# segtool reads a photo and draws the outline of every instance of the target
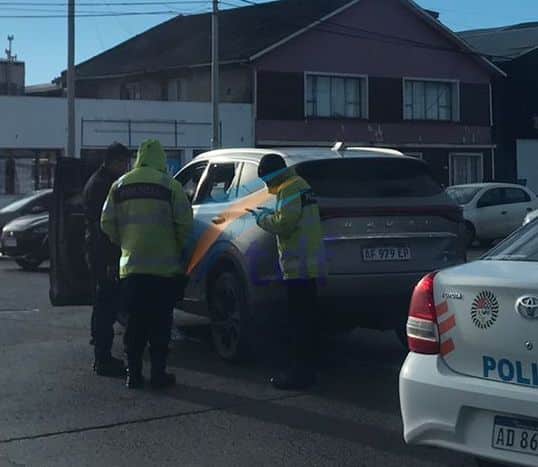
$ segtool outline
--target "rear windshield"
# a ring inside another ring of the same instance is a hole
[[[31,194],[24,197],[9,204],[0,210],[0,212],[14,212],[22,208],[29,203],[39,198],[43,194],[32,192]]]
[[[525,226],[521,228],[496,247],[483,258],[489,260],[520,261],[525,261],[534,262],[538,261],[538,219],[535,219]]]
[[[470,203],[480,189],[479,187],[462,187],[454,188],[447,188],[447,194],[456,202],[461,205]]]
[[[379,198],[402,197],[427,197],[441,193],[443,189],[430,173],[427,165],[422,162],[409,159],[385,158],[351,158],[349,159],[334,159],[304,162],[296,167],[297,173],[308,181],[317,195],[322,197],[343,198]]]

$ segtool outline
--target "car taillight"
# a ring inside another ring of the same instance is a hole
[[[408,344],[410,351],[423,354],[438,354],[440,351],[440,345],[439,332],[437,322],[434,295],[434,285],[435,273],[431,273],[424,277],[417,285],[414,290],[411,301],[407,325],[407,330]]]

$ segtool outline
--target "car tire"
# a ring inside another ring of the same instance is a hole
[[[211,322],[211,332],[213,344],[216,351],[221,358],[230,362],[238,362],[246,360],[250,353],[251,346],[250,325],[250,313],[244,284],[238,274],[231,270],[227,269],[218,272],[210,283],[209,292],[209,311]]]
[[[43,261],[42,259],[30,257],[25,257],[23,258],[19,258],[15,259],[15,261],[23,270],[28,271],[36,271],[42,263]]]
[[[465,222],[465,242],[467,247],[471,247],[474,243],[476,239],[476,230],[474,226],[471,222]]]

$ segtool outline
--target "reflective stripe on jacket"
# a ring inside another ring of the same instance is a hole
[[[258,222],[261,228],[277,236],[280,266],[285,279],[307,279],[325,276],[325,256],[319,208],[309,184],[302,178],[296,175],[290,169],[288,177],[275,189],[277,198],[275,213],[262,215]]]
[[[120,277],[124,278],[132,274],[146,274],[164,277],[173,277],[183,273],[186,268],[182,257],[183,247],[192,227],[192,208],[180,184],[166,173],[166,157],[159,142],[150,139],[141,145],[134,169],[126,174],[113,184],[103,208],[101,219],[101,227],[112,242],[121,246],[122,253],[120,261]]]

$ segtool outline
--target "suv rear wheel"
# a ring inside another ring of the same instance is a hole
[[[228,361],[240,361],[245,359],[249,353],[250,348],[249,323],[250,319],[244,283],[236,273],[230,270],[219,271],[210,286],[209,295],[209,309],[211,321],[212,340],[216,350],[220,357]]]

